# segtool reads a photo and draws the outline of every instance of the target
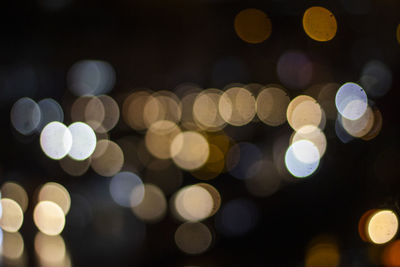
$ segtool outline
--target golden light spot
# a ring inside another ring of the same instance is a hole
[[[36,253],[41,261],[48,264],[58,264],[64,261],[66,254],[66,250],[65,243],[63,239],[60,235],[51,236],[38,232],[35,237],[34,242],[34,248]]]
[[[122,109],[122,113],[125,123],[133,129],[139,131],[143,130],[147,128],[147,126],[144,121],[144,116],[143,118],[145,104],[146,104],[149,97],[150,97],[150,93],[146,91],[139,91],[133,93],[127,97],[123,103]]]
[[[173,140],[170,147],[171,155],[173,160],[177,166],[183,169],[190,170],[198,169],[205,164],[208,158],[209,154],[209,145],[206,139],[200,134],[196,132],[191,131],[187,131],[178,134]]]
[[[371,216],[373,214],[377,211],[376,209],[372,209],[367,211],[366,211],[362,216],[359,221],[358,228],[359,234],[362,240],[366,242],[368,242],[367,231],[367,222]]]
[[[175,137],[181,132],[178,126],[174,122],[165,120],[161,120],[156,122],[151,125],[146,133],[145,138],[145,143],[147,148],[152,155],[158,158],[163,159],[167,159],[171,157],[170,148],[172,142]]]
[[[214,206],[213,198],[209,191],[203,187],[198,185],[190,185],[192,186],[187,186],[178,191],[176,195],[173,199],[173,209],[177,212],[178,218],[184,221],[200,221],[208,217],[212,214]]]
[[[219,209],[221,205],[221,196],[217,189],[211,185],[206,183],[200,183],[196,185],[199,186],[203,188],[208,191],[208,192],[211,196],[213,200],[213,208],[209,216],[213,216]]]
[[[81,161],[75,160],[69,157],[65,157],[59,161],[60,167],[68,174],[72,176],[80,176],[84,174],[85,174],[89,167],[91,162],[91,158],[87,158],[87,159]]]
[[[221,174],[224,169],[225,165],[225,158],[223,152],[215,145],[210,143],[209,148],[209,156],[205,164],[199,169],[192,171],[191,174],[195,177],[202,180],[209,180],[214,178]]]
[[[24,242],[22,237],[20,233],[18,232],[12,233],[4,232],[3,235],[3,241],[1,247],[1,252],[0,254],[4,257],[8,259],[14,260],[20,258],[22,255],[24,251]]]
[[[223,93],[219,101],[219,111],[223,119],[228,123],[235,126],[241,126],[245,125],[251,121],[255,115],[256,111],[256,104],[254,96],[246,89],[239,87],[232,87]]]
[[[261,10],[252,8],[248,8],[241,11],[237,14],[234,20],[234,28],[239,38],[246,42],[254,44],[260,43],[266,40],[270,36],[272,31],[272,27],[271,22],[267,15]]]
[[[318,267],[322,266],[327,267],[338,267],[340,263],[340,253],[336,244],[332,239],[328,237],[323,236],[317,238],[310,243],[312,243],[310,247],[307,252],[305,262],[305,267]]]
[[[143,115],[143,120],[148,129],[154,122],[161,120],[168,120],[177,123],[180,121],[182,114],[182,107],[180,102],[177,96],[173,93],[169,91],[161,91],[154,93],[148,97],[146,102],[144,106]]]
[[[133,213],[139,218],[144,221],[151,222],[156,222],[161,220],[164,216],[166,212],[167,207],[167,203],[165,197],[163,193],[157,186],[150,184],[144,184],[144,195],[143,199],[140,204],[135,206],[131,206]],[[135,187],[131,193],[131,197],[135,195]],[[135,199],[134,197],[131,199]]]
[[[24,219],[23,212],[21,208],[17,202],[11,199],[7,198],[2,198],[1,201],[2,211],[2,215],[0,219],[0,226],[4,231],[11,232],[17,232],[20,228],[22,225]]]
[[[307,9],[303,16],[303,26],[304,30],[308,36],[314,40],[323,42],[328,41],[334,38],[336,34],[337,30],[337,23],[334,15],[327,9],[323,7],[315,6]]]
[[[364,114],[359,118],[355,120],[351,120],[346,118],[342,116],[341,119],[341,123],[346,132],[351,135],[351,136],[360,138],[366,135],[370,132],[374,125],[374,114],[370,106],[368,106]]]
[[[321,158],[324,154],[326,150],[327,142],[325,135],[322,130],[317,127],[313,125],[306,125],[302,127],[299,130],[293,134],[289,144],[302,140],[308,140],[312,142],[318,149],[319,153],[319,155]]]
[[[179,249],[184,252],[188,254],[200,254],[205,252],[210,246],[212,242],[212,235],[208,227],[201,223],[185,223],[180,225],[175,233],[175,241]]]
[[[94,96],[93,95],[87,103],[84,110],[84,122],[86,122],[91,128],[96,129],[97,129],[102,126],[102,124],[105,118],[106,112],[103,102],[101,101],[99,97]]]
[[[396,240],[387,246],[386,246],[384,250],[382,259],[385,266],[392,267],[399,267],[400,265],[400,240]]]
[[[38,195],[38,202],[45,201],[50,201],[55,203],[56,204],[60,207],[61,207],[65,215],[67,214],[70,208],[71,202],[70,196],[66,188],[60,184],[53,182],[49,182],[45,184],[41,187],[41,188]]]
[[[118,105],[114,99],[109,96],[105,95],[101,95],[97,97],[102,103],[104,110],[104,117],[102,121],[98,121],[96,124],[96,122],[91,125],[93,129],[97,132],[101,133],[105,133],[113,129],[118,122],[120,115],[120,113]]]
[[[97,142],[96,148],[92,156],[92,160],[91,165],[94,171],[100,175],[105,176],[112,176],[119,172],[123,165],[124,161],[124,157],[123,153],[121,149],[115,142],[107,140],[101,140]]]
[[[64,228],[65,224],[65,216],[62,208],[55,203],[50,201],[40,201],[36,206],[33,212],[33,219],[35,224],[39,230],[43,233],[47,235],[57,235],[61,233]]]
[[[289,105],[290,99],[286,92],[280,88],[274,87],[269,87],[264,89],[258,94],[256,104],[257,115],[260,120],[266,124],[272,126],[277,126],[283,124],[286,120],[286,114],[287,106]]]
[[[199,128],[209,131],[217,131],[221,129],[225,126],[225,122],[222,118],[219,112],[219,108],[218,107],[220,98],[223,92],[217,89],[208,89],[198,94],[194,101],[193,106],[193,118]]]
[[[25,212],[28,206],[28,196],[24,188],[20,185],[14,182],[6,182],[2,185],[1,190],[1,197],[4,198],[8,198],[13,200],[17,202],[23,211],[24,212]]]
[[[315,99],[309,96],[304,95],[300,95],[292,100],[289,104],[287,110],[286,117],[287,115],[287,120],[290,126],[296,131],[302,127],[306,125],[313,125],[321,128],[322,123],[324,127],[323,112],[320,106]]]
[[[182,105],[182,113],[181,124],[184,129],[189,130],[196,130],[199,128],[198,127],[194,120],[193,107],[196,99],[198,95],[198,92],[194,92],[188,94],[183,97],[181,101]]]
[[[397,232],[398,228],[398,219],[396,215],[393,211],[389,210],[378,210],[370,216],[367,222],[367,237],[369,241],[375,244],[383,244],[388,242],[394,237]]]

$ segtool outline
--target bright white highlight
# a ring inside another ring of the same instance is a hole
[[[46,155],[52,159],[58,160],[64,157],[68,154],[71,149],[72,145],[72,135],[70,131],[63,123],[57,122],[51,122],[44,127],[41,133],[40,138],[40,144],[43,151]]]
[[[319,161],[320,157],[318,148],[309,140],[300,140],[290,145],[286,152],[285,157],[285,163],[286,167],[291,174],[296,177],[300,178],[310,176],[317,169],[319,165]]]
[[[68,155],[72,158],[76,160],[84,160],[91,156],[94,151],[96,147],[96,136],[92,128],[86,124],[81,122],[72,123],[68,128],[72,135],[72,145]]]

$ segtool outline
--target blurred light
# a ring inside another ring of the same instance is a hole
[[[225,204],[217,215],[216,221],[219,231],[223,234],[227,236],[242,236],[246,234],[250,231],[256,226],[258,219],[259,214],[257,208],[254,203],[248,200],[244,199],[235,199],[237,200],[232,200]]]
[[[194,92],[187,94],[183,97],[181,101],[182,105],[182,112],[181,125],[184,129],[189,130],[194,130],[198,129],[198,127],[194,119],[194,104],[198,95],[198,92]]]
[[[218,107],[220,98],[223,92],[217,89],[207,89],[198,94],[194,101],[192,111],[194,120],[198,126],[202,129],[209,131],[217,131],[221,129],[225,126],[225,122],[222,118],[219,112],[219,108]]]
[[[260,92],[257,97],[256,104],[257,115],[260,120],[266,124],[270,126],[278,126],[282,124],[286,121],[286,114],[287,106],[289,105],[290,99],[286,92],[282,89],[277,87],[267,87]]]
[[[1,197],[4,198],[8,198],[13,200],[17,202],[21,208],[24,213],[27,209],[29,200],[28,197],[27,193],[24,188],[20,185],[14,182],[6,182],[2,185],[1,190]]]
[[[103,133],[107,132],[114,128],[117,123],[118,123],[120,115],[120,113],[118,105],[115,100],[111,97],[106,95],[101,95],[97,97],[102,103],[102,105],[104,109],[104,117],[102,121],[94,122],[92,122],[92,127],[96,132]]]
[[[72,145],[68,155],[72,158],[76,160],[84,160],[90,157],[94,151],[96,147],[96,136],[92,128],[88,125],[82,122],[76,122],[71,124],[68,128],[72,136]]]
[[[147,128],[151,126],[154,123],[160,120],[168,120],[177,123],[180,121],[182,113],[182,107],[180,102],[177,96],[173,93],[169,91],[158,91],[149,96],[144,106],[143,115],[143,121]]]
[[[291,144],[287,150],[285,156],[285,164],[287,169],[292,175],[296,177],[301,178],[309,176],[315,172],[319,165],[320,156],[318,148],[309,140],[301,140]]]
[[[263,160],[260,164],[262,171],[258,172],[256,175],[245,180],[247,189],[252,195],[260,197],[265,197],[271,195],[276,192],[279,188],[281,184],[281,180],[278,172],[275,167],[273,163],[267,160]]]
[[[145,143],[147,148],[152,155],[158,158],[162,159],[166,159],[171,158],[170,148],[173,140],[177,135],[181,132],[179,128],[174,122],[165,120],[157,121],[151,125],[146,133],[145,138]]]
[[[234,22],[234,26],[236,33],[239,37],[241,39],[246,42],[254,44],[260,43],[268,39],[272,31],[272,27],[271,22],[267,15],[261,10],[252,8],[248,8],[241,11],[235,16]]]
[[[400,45],[400,23],[397,27],[396,36],[397,41]]]
[[[313,67],[312,63],[308,57],[303,53],[299,51],[288,51],[281,55],[278,61],[277,68],[277,73],[280,80],[282,84],[291,89],[301,89],[306,87],[310,83],[313,73]]]
[[[124,161],[124,157],[123,153],[121,149],[115,142],[107,140],[101,140],[97,142],[96,148],[92,156],[92,160],[91,165],[94,171],[100,175],[105,176],[112,176],[119,172],[123,165]]]
[[[212,196],[209,191],[202,186],[196,185],[191,185],[183,188],[179,190],[174,198],[172,198],[173,202],[173,209],[177,214],[179,219],[186,221],[200,221],[208,217],[212,214],[214,206],[214,200]]]
[[[176,135],[171,144],[170,152],[173,160],[177,166],[183,169],[190,170],[198,169],[199,168],[206,163],[209,155],[209,145],[206,139],[200,134],[196,132],[190,131],[186,131]]]
[[[212,242],[212,235],[210,231],[206,225],[196,222],[198,223],[185,223],[179,226],[175,233],[175,240],[176,244],[180,250],[188,254],[200,254],[205,252],[210,246]]]
[[[336,93],[339,87],[339,85],[335,83],[330,83],[323,85],[317,97],[317,100],[319,104],[320,104],[328,119],[335,120],[336,118],[337,112],[335,104],[335,99]]]
[[[309,7],[305,12],[303,16],[303,26],[304,30],[309,37],[314,40],[323,42],[328,41],[334,38],[336,34],[337,30],[337,23],[334,15],[327,9],[323,7],[318,6]]]
[[[391,71],[385,64],[380,61],[376,60],[371,60],[364,66],[362,72],[360,80],[361,85],[365,90],[368,95],[372,97],[380,97],[386,94],[390,90],[392,83],[392,75]]]
[[[360,138],[364,136],[369,133],[372,128],[374,124],[374,114],[371,109],[368,105],[367,108],[363,115],[359,118],[354,120],[345,119],[347,118],[341,116],[341,124],[344,130],[350,135],[354,137]]]
[[[244,142],[233,145],[227,154],[226,161],[226,167],[230,174],[236,178],[241,179],[246,179],[254,176],[261,170],[261,166],[262,154],[259,148],[253,144]]]
[[[51,236],[38,232],[35,237],[34,242],[34,248],[36,253],[41,261],[47,265],[54,264],[51,266],[59,266],[59,264],[63,262],[66,255],[66,250],[65,243],[63,239],[60,235]]]
[[[21,208],[17,202],[11,199],[7,198],[2,198],[1,201],[2,211],[2,215],[0,219],[0,226],[4,231],[9,232],[17,232],[20,228],[22,225],[24,219],[23,212]]]
[[[396,235],[398,228],[398,219],[396,215],[393,211],[389,210],[377,210],[370,215],[366,223],[367,237],[369,241],[375,244],[383,244],[389,242]]]
[[[1,250],[0,255],[8,259],[13,260],[17,259],[21,257],[24,251],[24,242],[23,238],[19,232],[9,233],[4,231],[3,236],[3,241],[1,245]]]
[[[27,135],[32,134],[38,127],[40,123],[41,119],[41,111],[39,105],[35,101],[30,98],[24,97],[15,102],[10,112],[10,118],[11,122],[14,127],[20,134]]]
[[[374,139],[380,132],[381,131],[383,122],[382,115],[380,111],[376,106],[372,106],[373,116],[373,125],[369,132],[366,135],[362,136],[362,138],[363,140],[368,141]]]
[[[208,180],[212,179],[216,177],[223,172],[225,165],[225,159],[224,154],[219,147],[213,144],[209,144],[209,156],[205,164],[200,168],[190,172],[195,177],[202,180]]]
[[[150,96],[150,93],[145,91],[139,91],[133,93],[127,97],[123,103],[122,112],[125,123],[133,129],[140,131],[146,129],[147,127],[144,120],[144,108]]]
[[[157,222],[161,220],[164,216],[166,212],[167,207],[167,203],[165,197],[163,193],[157,186],[150,184],[144,184],[144,197],[142,201],[139,205],[131,207],[134,214],[140,219],[144,221],[151,222]],[[133,201],[133,204],[136,204],[137,198],[137,194],[136,189],[140,191],[140,187],[135,187],[131,194],[131,201]]]
[[[382,259],[384,266],[391,267],[399,267],[400,265],[400,240],[395,240],[395,241],[387,245],[384,250]]]
[[[325,126],[325,123],[323,111],[320,106],[315,99],[309,96],[303,95],[299,95],[290,102],[288,106],[286,115],[289,124],[296,132],[302,127],[308,125],[313,125],[322,128]]]
[[[47,124],[53,121],[56,121],[63,122],[64,118],[64,113],[62,108],[58,102],[53,99],[49,98],[47,98],[38,102],[38,105],[40,109],[41,113],[40,126],[36,129],[40,131],[47,125]]]
[[[293,134],[290,143],[291,144],[301,140],[307,140],[312,142],[318,149],[320,158],[323,156],[326,150],[327,142],[325,135],[322,130],[317,127],[313,125],[308,125],[301,127],[298,131]]]
[[[120,172],[114,176],[111,180],[110,185],[110,192],[112,197],[115,202],[121,206],[126,207],[135,206],[139,205],[142,201],[144,197],[145,192],[144,186],[142,180],[136,174],[129,172]],[[134,195],[132,192],[134,189]]]
[[[33,213],[33,219],[35,224],[40,231],[44,234],[54,236],[59,234],[63,231],[65,224],[65,216],[62,208],[55,203],[50,201],[41,201],[35,206]]]
[[[48,182],[41,187],[39,191],[38,198],[38,202],[45,201],[49,201],[53,202],[59,206],[60,207],[61,207],[65,215],[68,214],[71,204],[70,194],[69,193],[65,187],[60,184],[53,182]]]
[[[371,209],[367,211],[361,216],[358,226],[358,231],[360,236],[363,241],[367,242],[369,241],[367,235],[367,223],[371,216],[372,215],[378,210],[374,209]]]
[[[353,138],[349,133],[348,135],[347,131],[343,128],[342,121],[342,117],[339,113],[335,122],[335,131],[336,135],[343,143],[347,143],[354,139]]]
[[[305,259],[305,267],[318,267],[322,266],[327,267],[339,267],[340,263],[340,253],[336,243],[332,238],[326,237],[318,237],[312,241],[311,245],[307,252]]]
[[[335,101],[337,109],[340,114],[347,119],[351,120],[355,120],[359,118],[366,112],[368,104],[367,105],[368,100],[365,92],[362,87],[355,83],[349,82],[342,85],[339,89],[336,95]]]
[[[88,158],[84,160],[75,160],[69,157],[65,157],[59,161],[59,163],[62,169],[68,174],[72,176],[81,176],[86,173],[89,167],[91,162],[91,158]]]
[[[108,62],[97,60],[82,60],[77,62],[72,66],[68,72],[67,78],[68,86],[72,93],[78,96],[89,95],[97,95],[104,94],[108,92],[113,88],[115,81],[115,72],[112,66]]]
[[[82,107],[82,109],[77,111],[79,115],[83,115],[83,120],[80,120],[85,122],[89,125],[94,129],[103,129],[102,125],[105,118],[106,112],[105,107],[103,103],[98,96],[85,96],[84,97],[80,97],[80,99],[84,99],[77,103],[81,103]],[[76,106],[73,107],[76,108]]]
[[[72,135],[70,131],[63,123],[57,122],[51,122],[44,127],[41,133],[40,138],[40,144],[43,151],[46,155],[52,159],[58,160],[66,156],[70,152],[72,145],[73,140],[72,139]]]
[[[218,106],[221,117],[228,123],[235,126],[242,126],[247,124],[254,118],[256,110],[255,99],[253,95],[246,89],[238,87],[232,87],[223,93],[220,98]]]

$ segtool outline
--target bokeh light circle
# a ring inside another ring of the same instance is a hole
[[[272,30],[272,25],[270,20],[266,14],[262,10],[252,8],[248,8],[241,11],[237,14],[234,20],[234,28],[239,38],[246,42],[254,44],[260,43],[268,39],[271,34]]]
[[[10,119],[12,124],[16,130],[20,133],[24,135],[28,135],[34,132],[38,127],[40,123],[41,119],[41,111],[39,105],[35,101],[28,97],[24,97],[15,102],[10,112]]]
[[[4,198],[8,198],[13,200],[17,202],[20,206],[24,213],[26,211],[28,206],[29,200],[26,190],[20,185],[14,182],[5,182],[1,187],[1,197]],[[1,212],[0,214],[0,219],[1,217]]]
[[[212,242],[212,235],[208,227],[201,223],[192,223],[188,222],[183,224],[179,226],[175,233],[175,242],[179,249],[184,252],[188,254],[200,254],[205,252],[210,246]]]
[[[33,219],[35,224],[39,230],[43,233],[47,235],[51,235],[52,236],[60,234],[63,230],[65,225],[65,216],[62,208],[55,203],[51,201],[41,201],[35,206],[33,213]]]
[[[94,151],[96,147],[96,136],[92,128],[88,125],[82,122],[76,122],[71,124],[68,128],[71,133],[72,137],[72,145],[68,155],[72,158],[76,160],[84,160],[91,156]]]
[[[308,36],[314,40],[323,42],[328,41],[334,38],[336,34],[337,30],[337,22],[335,16],[327,9],[323,7],[318,6],[309,7],[305,12],[303,16],[303,26],[304,30]]]
[[[299,141],[292,143],[287,150],[285,156],[285,164],[287,169],[292,175],[296,177],[301,178],[309,176],[315,172],[319,165],[320,156],[318,148],[309,140],[299,140]]]
[[[340,87],[337,93],[335,98],[335,102],[338,112],[344,117],[350,120],[355,120],[361,117],[365,112],[367,110],[368,102],[367,96],[365,92],[362,87],[355,83],[347,82]]]
[[[398,230],[398,217],[393,211],[389,210],[378,210],[372,214],[369,218],[366,224],[367,228],[367,236],[370,241],[375,244],[383,244],[389,242],[396,234]]]
[[[20,228],[22,225],[24,219],[23,212],[21,208],[17,202],[11,199],[7,198],[2,198],[0,202],[2,207],[2,215],[0,219],[0,226],[4,231],[11,232],[17,232]]]
[[[40,144],[43,151],[46,155],[52,159],[58,160],[66,156],[70,152],[72,145],[73,141],[72,139],[72,135],[70,131],[63,123],[57,122],[51,122],[44,127],[41,133],[40,138]]]
[[[38,198],[38,202],[45,201],[49,201],[53,202],[59,206],[63,211],[65,215],[68,214],[71,204],[71,198],[69,193],[65,187],[58,183],[52,182],[48,182],[41,187],[39,191]]]
[[[145,190],[142,180],[135,174],[131,172],[120,172],[114,176],[111,180],[110,185],[110,192],[113,199],[116,203],[124,207],[136,206],[140,204],[144,198]],[[134,194],[132,193],[134,189]]]

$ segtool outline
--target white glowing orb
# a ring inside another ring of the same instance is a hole
[[[285,157],[285,163],[286,167],[291,174],[296,177],[300,178],[310,176],[317,169],[319,165],[319,161],[320,157],[318,148],[309,140],[300,140],[290,145],[286,152]]]
[[[46,155],[52,159],[58,160],[66,156],[70,152],[72,145],[72,135],[69,129],[62,123],[54,121],[46,125],[43,129],[40,136],[40,144],[43,151]]]
[[[68,128],[72,135],[72,145],[68,155],[72,158],[76,160],[84,160],[91,156],[94,151],[96,147],[96,136],[92,128],[86,124],[81,122],[76,122],[71,124]]]
[[[365,92],[362,87],[355,83],[349,82],[342,85],[339,89],[336,95],[335,102],[338,112],[344,117],[350,120],[355,120],[361,117],[365,112],[368,106],[367,102],[368,102],[367,96]]]

